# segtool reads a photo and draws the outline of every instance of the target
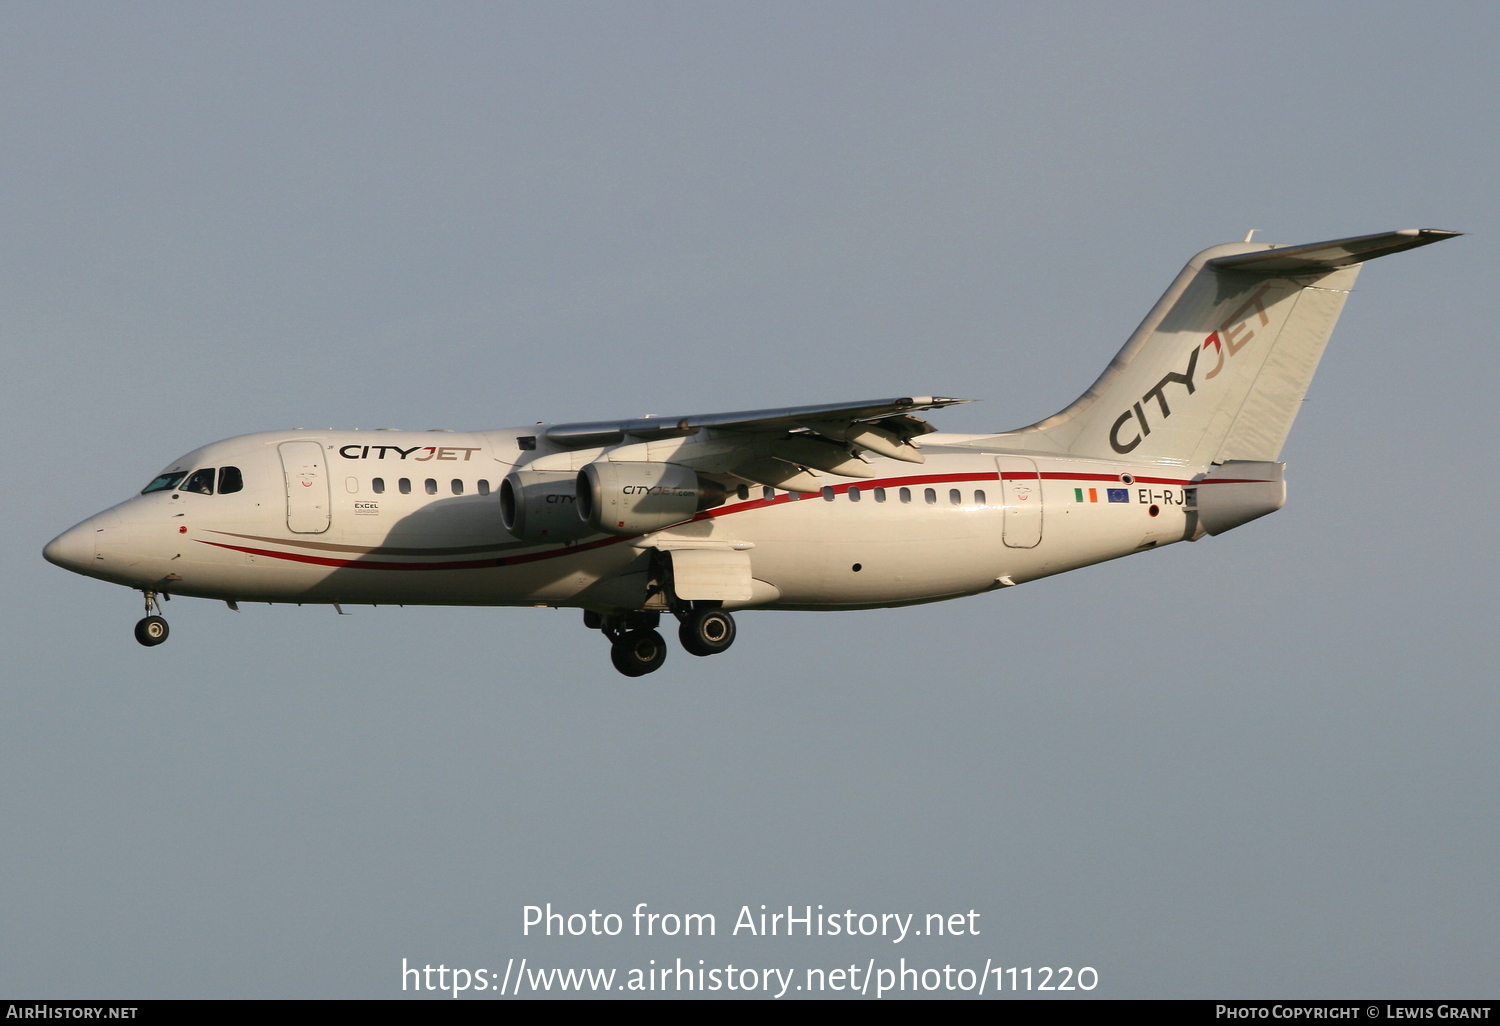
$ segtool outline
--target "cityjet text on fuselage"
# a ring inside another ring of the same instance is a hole
[[[353,443],[341,447],[338,451],[341,457],[352,460],[375,459],[383,460],[388,458],[387,453],[395,453],[394,459],[406,460],[410,458],[414,463],[433,460],[448,461],[469,461],[474,451],[480,451],[480,447],[418,446],[409,448],[393,445],[365,445]],[[411,456],[419,451],[423,455]]]

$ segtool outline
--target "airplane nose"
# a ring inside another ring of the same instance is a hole
[[[75,572],[85,573],[92,569],[96,556],[96,530],[93,522],[85,521],[54,538],[43,549],[43,557],[53,564]]]

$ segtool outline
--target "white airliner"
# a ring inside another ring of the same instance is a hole
[[[185,595],[241,603],[540,605],[582,608],[585,626],[603,631],[618,671],[636,677],[661,667],[667,647],[657,629],[662,611],[676,616],[683,648],[699,657],[724,652],[736,638],[732,609],[835,610],[896,606],[974,595],[1177,542],[1221,533],[1281,508],[1286,494],[1279,454],[1362,261],[1454,237],[1456,232],[1411,229],[1291,247],[1248,242],[1216,246],[1195,255],[1096,382],[1066,409],[1032,426],[997,434],[943,434],[915,414],[966,400],[913,397],[732,413],[566,424],[462,433],[377,431],[260,433],[213,443],[175,460],[135,496],[62,533],[44,548],[44,557],[60,567],[144,592],[147,616],[136,625],[136,640],[152,647],[168,637],[157,599]]]

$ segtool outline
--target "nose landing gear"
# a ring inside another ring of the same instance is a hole
[[[152,647],[159,645],[168,640],[169,628],[167,621],[160,615],[160,609],[155,592],[145,591],[145,610],[148,615],[135,624],[134,637],[141,646]]]

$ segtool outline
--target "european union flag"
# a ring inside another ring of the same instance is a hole
[[[1129,502],[1128,489],[1120,488],[1112,488],[1107,489],[1109,502],[1114,503],[1119,503]]]

